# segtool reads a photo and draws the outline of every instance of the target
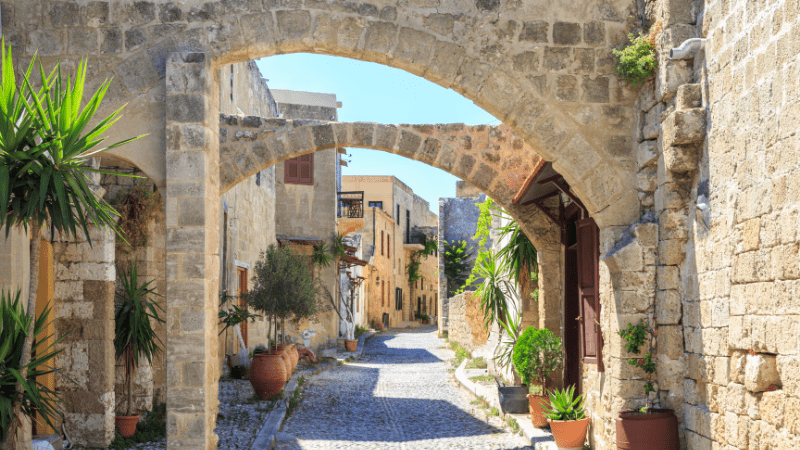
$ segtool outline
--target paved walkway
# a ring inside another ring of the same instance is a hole
[[[435,327],[426,326],[410,330],[400,330],[381,333],[369,339],[359,360],[318,375],[307,386],[300,406],[284,424],[282,437],[276,448],[285,450],[306,449],[482,449],[523,449],[521,438],[470,414],[469,396],[459,389],[448,370],[447,359],[453,356],[452,350],[443,348],[445,341],[435,337]]]

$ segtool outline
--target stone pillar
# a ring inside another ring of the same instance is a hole
[[[82,232],[74,239],[67,239],[57,234],[53,243],[54,285],[53,317],[57,336],[63,336],[69,332],[57,346],[62,352],[56,357],[55,366],[61,369],[66,377],[55,375],[55,388],[63,394],[65,401],[65,424],[73,445],[106,448],[114,438],[114,409],[115,403],[114,380],[114,296],[116,273],[114,264],[115,258],[115,236],[113,231],[99,229],[93,226],[89,229],[92,245],[88,244]]]
[[[214,74],[209,56],[203,53],[174,53],[169,55],[166,66],[166,209],[167,333],[166,353],[167,375],[167,449],[216,449],[217,438],[214,432],[217,409],[218,379],[216,310],[218,302],[219,255],[218,240],[219,191],[218,118]]]

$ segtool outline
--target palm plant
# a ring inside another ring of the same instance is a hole
[[[45,308],[36,320],[25,314],[20,299],[20,290],[14,295],[0,291],[0,440],[7,442],[11,441],[19,425],[19,416],[14,412],[15,404],[19,404],[22,412],[31,417],[37,410],[48,425],[53,426],[52,418],[62,415],[57,407],[63,401],[61,395],[38,381],[41,376],[57,372],[55,368],[49,366],[50,362],[62,351],[54,349],[68,333],[53,342],[47,343],[52,336],[45,335],[45,327],[49,321],[50,307]],[[23,346],[29,327],[29,322],[33,322],[33,333],[36,338],[36,342],[33,347],[36,357],[27,362],[23,367],[21,363]],[[20,393],[16,388],[17,383],[22,384],[24,390]]]
[[[460,241],[444,242],[444,252],[443,256],[444,262],[444,272],[447,282],[447,289],[448,295],[452,295],[458,288],[464,284],[470,269],[469,259],[473,254],[473,246],[467,247],[467,242],[463,240]]]
[[[116,292],[115,325],[115,334],[114,343],[116,359],[122,358],[125,375],[125,382],[127,389],[127,401],[126,416],[131,416],[132,408],[132,373],[140,364],[140,357],[147,358],[148,364],[152,364],[153,358],[157,357],[161,350],[159,343],[163,344],[152,326],[152,321],[164,323],[163,319],[159,316],[159,311],[164,312],[162,306],[150,298],[151,296],[164,297],[151,288],[152,280],[145,283],[139,283],[137,264],[134,262],[128,270],[118,268],[120,285]]]
[[[499,238],[501,241],[508,237],[508,244],[498,251],[498,256],[508,262],[508,268],[514,279],[517,284],[521,285],[534,279],[538,273],[538,255],[537,250],[526,235],[521,229],[517,222],[512,219],[507,225],[499,228]],[[502,213],[496,217],[507,218],[511,218]]]
[[[132,141],[138,137],[128,139],[103,147],[97,147],[106,139],[101,137],[119,118],[120,108],[90,127],[110,84],[110,80],[104,81],[82,106],[87,64],[86,59],[79,63],[74,79],[69,75],[64,83],[59,63],[48,76],[40,63],[41,85],[37,90],[31,85],[30,76],[35,64],[35,57],[31,60],[19,87],[14,71],[11,51],[2,39],[2,67],[0,71],[0,228],[5,227],[7,237],[12,227],[20,225],[31,229],[30,284],[27,312],[29,328],[22,344],[20,381],[15,388],[22,393],[31,357],[31,348],[34,335],[39,258],[41,228],[46,221],[51,225],[51,233],[57,231],[66,237],[75,237],[79,226],[90,245],[89,224],[119,230],[114,218],[116,211],[104,200],[96,196],[89,187],[87,172],[103,172],[86,166],[90,159],[105,151]],[[13,415],[18,417],[22,407],[21,402],[15,402]],[[7,437],[4,446],[9,447],[14,444]]]

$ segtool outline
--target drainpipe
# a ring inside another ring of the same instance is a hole
[[[706,39],[700,38],[693,38],[685,41],[678,47],[671,49],[669,57],[673,60],[685,59],[694,57],[705,45]]]

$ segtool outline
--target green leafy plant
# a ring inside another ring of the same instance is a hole
[[[545,403],[543,406],[545,415],[551,420],[568,421],[579,420],[585,418],[585,410],[584,408],[585,402],[582,395],[575,396],[575,386],[571,386],[561,390],[555,390],[550,392],[550,403],[549,408]]]
[[[492,407],[487,413],[488,416],[499,416],[499,411],[496,407]]]
[[[423,236],[422,243],[424,247],[422,250],[418,250],[412,253],[409,259],[410,261],[406,267],[409,285],[413,285],[417,281],[423,276],[418,272],[421,264],[421,258],[433,255],[434,253],[438,251],[438,242],[434,240],[429,240]]]
[[[458,241],[443,242],[444,248],[443,258],[444,264],[444,274],[446,279],[448,295],[452,295],[463,285],[467,278],[470,271],[469,259],[474,255],[473,247],[467,247],[467,242],[463,240]]]
[[[64,402],[60,392],[56,392],[38,381],[41,376],[53,373],[59,373],[57,369],[51,366],[53,360],[61,351],[54,348],[68,333],[48,344],[52,335],[45,335],[45,327],[48,323],[51,310],[48,306],[33,323],[33,331],[36,341],[33,347],[35,357],[28,362],[25,367],[21,366],[22,345],[29,328],[29,321],[33,320],[30,316],[26,315],[20,300],[20,290],[13,294],[0,291],[0,439],[5,440],[11,438],[19,426],[18,417],[14,413],[14,403],[20,404],[22,413],[31,417],[37,410],[48,425],[53,426],[52,419],[61,415],[58,405]],[[15,389],[18,382],[22,384],[24,389],[21,393]],[[24,368],[27,375],[22,376]]]
[[[115,296],[115,334],[114,343],[116,359],[122,358],[127,389],[127,406],[125,415],[131,416],[133,403],[132,387],[133,383],[132,373],[140,364],[140,357],[146,358],[148,364],[152,364],[152,360],[160,353],[159,343],[163,344],[152,326],[151,321],[165,323],[159,315],[159,311],[164,312],[162,306],[150,298],[151,296],[162,297],[151,285],[153,280],[143,283],[139,282],[137,265],[134,261],[128,270],[118,268],[120,284]]]
[[[90,158],[99,156],[102,152],[129,143],[138,136],[99,148],[106,138],[101,136],[120,118],[121,108],[104,118],[95,117],[111,81],[105,80],[86,101],[83,96],[88,63],[85,59],[79,62],[75,76],[63,80],[59,62],[48,76],[39,63],[42,86],[37,89],[32,86],[30,77],[36,62],[34,55],[18,86],[10,49],[3,38],[0,75],[0,228],[5,227],[7,237],[13,227],[20,225],[31,231],[30,284],[27,313],[31,320],[23,343],[19,366],[21,370],[13,416],[18,418],[22,410],[22,393],[31,356],[38,286],[39,256],[42,225],[48,222],[52,233],[58,232],[69,238],[75,237],[79,227],[91,246],[89,224],[111,228],[119,233],[115,211],[107,202],[91,191],[87,172],[107,173],[89,166]],[[6,437],[2,447],[10,445]]]
[[[465,365],[465,369],[483,369],[487,368],[487,364],[483,357],[480,357],[469,360],[466,366]]]
[[[538,329],[534,327],[527,327],[516,342],[513,351],[513,362],[516,369],[525,384],[529,386],[533,394],[544,392],[548,379],[562,367],[562,358],[563,348],[560,339],[547,329]]]
[[[476,383],[493,383],[495,382],[495,378],[493,376],[489,375],[479,375],[468,378],[472,381]]]
[[[426,314],[417,312],[415,314],[415,319],[419,319],[424,321],[428,321],[430,320],[430,316]]]
[[[247,293],[243,294],[245,301],[253,308],[270,317],[270,323],[274,324],[274,334],[277,343],[278,329],[277,319],[285,320],[290,317],[296,322],[311,316],[317,312],[316,297],[319,290],[318,285],[312,279],[312,271],[308,264],[307,256],[295,253],[290,247],[278,247],[273,244],[269,246],[267,250],[261,252],[260,258],[255,265],[255,274],[252,287]]]
[[[219,335],[223,334],[229,329],[248,320],[253,321],[257,318],[263,317],[259,314],[251,313],[245,309],[240,308],[237,304],[230,303],[230,309],[221,309],[218,313],[219,323],[225,326],[223,328],[218,334]],[[220,305],[221,307],[225,305],[234,298],[225,292],[220,295],[221,300]]]
[[[520,426],[516,419],[512,416],[507,414],[506,418],[506,422],[510,429],[511,429],[512,433],[516,433],[520,432]]]
[[[620,50],[616,49],[612,49],[613,55],[617,58],[618,62],[615,71],[623,80],[635,87],[641,84],[656,72],[657,64],[655,39],[661,29],[660,22],[647,34],[640,33],[638,37],[634,36],[631,32],[628,36],[631,43],[627,46]]]
[[[464,282],[463,286],[455,293],[457,294],[462,292],[467,288],[475,284],[479,278],[478,268],[489,255],[489,251],[486,247],[489,237],[493,216],[492,210],[494,209],[492,199],[487,197],[485,201],[480,203],[476,203],[479,209],[479,216],[476,225],[476,231],[472,238],[473,241],[477,242],[477,252],[476,257],[471,274]]]
[[[355,338],[357,339],[363,334],[367,332],[368,330],[366,327],[358,326],[357,325],[354,334]]]
[[[652,379],[656,370],[656,366],[652,356],[656,349],[652,345],[652,339],[655,334],[655,318],[651,327],[646,319],[642,319],[640,323],[636,325],[629,323],[626,329],[621,330],[618,332],[625,342],[626,349],[629,353],[636,354],[641,354],[641,347],[648,346],[641,358],[629,358],[627,361],[629,365],[642,369],[646,374],[646,382],[643,388],[644,392],[646,405],[641,412],[645,412],[652,408],[649,394],[655,391],[654,383]]]
[[[149,237],[148,224],[155,216],[161,207],[161,201],[158,193],[144,184],[136,183],[131,189],[121,192],[112,202],[115,206],[120,216],[119,225],[122,232],[117,235],[117,247],[127,252],[134,251],[147,245]]]

